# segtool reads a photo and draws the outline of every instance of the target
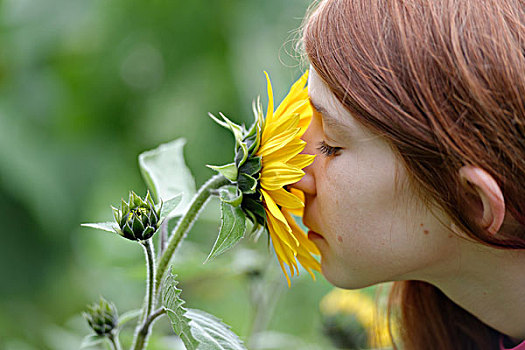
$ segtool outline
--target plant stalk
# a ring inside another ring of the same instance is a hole
[[[145,251],[147,270],[147,275],[146,292],[145,301],[141,318],[136,328],[133,349],[138,350],[143,349],[149,333],[148,321],[154,303],[155,293],[155,284],[153,279],[155,275],[155,262],[153,249],[153,245],[151,239],[141,242],[142,245]],[[146,332],[142,331],[146,328]]]
[[[179,221],[169,240],[166,248],[159,260],[155,277],[155,290],[159,291],[160,284],[169,263],[175,251],[179,244],[191,228],[212,192],[220,187],[229,183],[229,180],[220,174],[212,177],[204,184],[200,188],[193,198],[188,209]]]
[[[108,338],[110,341],[113,348],[113,350],[122,350],[122,349],[121,345],[119,341],[118,334],[115,334],[111,333],[108,337]]]
[[[146,320],[142,324],[136,331],[136,336],[133,348],[131,349],[138,350],[142,350],[146,344],[148,336],[149,336],[153,322],[159,317],[166,313],[164,308],[159,308],[148,316]]]

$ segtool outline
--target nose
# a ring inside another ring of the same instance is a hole
[[[314,159],[313,163],[303,169],[305,173],[302,179],[291,186],[302,191],[308,195],[315,195],[316,191],[314,171],[315,165],[317,159]],[[306,143],[304,150],[300,153],[314,155],[317,153],[315,147],[313,139],[313,123],[311,123],[306,131],[302,137],[302,138]]]

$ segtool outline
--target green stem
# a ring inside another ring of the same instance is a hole
[[[138,350],[143,349],[149,332],[149,327],[145,326],[147,323],[153,306],[155,293],[155,285],[153,279],[155,275],[155,263],[153,249],[153,245],[151,239],[140,242],[145,250],[147,270],[147,281],[145,301],[141,318],[136,329],[133,349]],[[144,329],[148,330],[144,333],[142,330]]]
[[[137,328],[136,332],[134,345],[132,349],[137,350],[142,350],[146,343],[151,330],[151,326],[156,319],[166,313],[164,308],[159,308],[148,316],[139,328]]]
[[[113,349],[114,350],[122,350],[122,349],[121,345],[119,341],[118,334],[115,334],[111,333],[108,337],[112,345]]]
[[[146,301],[145,308],[141,319],[145,320],[149,316],[153,307],[153,301],[155,294],[155,286],[153,282],[153,279],[155,275],[155,263],[153,249],[153,245],[151,239],[149,239],[142,243],[146,253],[147,269],[148,270],[147,277],[147,282]]]
[[[169,263],[177,247],[190,229],[197,218],[204,205],[210,196],[212,190],[214,190],[229,183],[228,179],[221,175],[215,175],[204,184],[195,195],[188,209],[179,221],[175,229],[168,242],[168,244],[159,261],[155,278],[155,290],[157,290],[158,292],[161,281]]]

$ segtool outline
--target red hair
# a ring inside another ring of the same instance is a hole
[[[321,2],[305,22],[303,40],[306,52],[313,67],[338,99],[358,121],[386,139],[400,157],[416,189],[429,206],[436,205],[446,212],[456,225],[471,238],[483,244],[504,249],[525,249],[525,57],[525,2],[520,0],[327,0]],[[422,281],[396,282],[391,294],[391,300],[400,302],[402,337],[405,349],[497,349],[498,333],[455,304],[435,287]],[[474,222],[468,214],[458,172],[463,165],[476,165],[488,172],[502,189],[508,214],[515,220],[515,228],[492,235]]]

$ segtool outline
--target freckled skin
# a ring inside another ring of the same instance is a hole
[[[428,235],[429,234],[429,230],[425,230],[423,231],[425,235]]]
[[[359,288],[380,282],[407,279],[425,279],[439,262],[449,259],[456,247],[453,239],[448,239],[448,230],[446,226],[450,221],[445,214],[436,209],[431,212],[416,195],[416,191],[410,187],[406,172],[392,149],[385,139],[373,133],[359,123],[341,104],[312,68],[310,75],[309,91],[312,101],[343,125],[343,129],[335,131],[323,121],[325,117],[315,110],[310,126],[303,138],[308,142],[304,152],[317,155],[312,165],[306,168],[304,178],[294,186],[305,192],[305,208],[303,220],[306,226],[324,238],[314,240],[321,253],[322,272],[329,282],[341,288]],[[329,156],[322,154],[318,147],[322,141],[333,147],[341,147],[336,155]],[[423,226],[425,234],[421,234]]]

